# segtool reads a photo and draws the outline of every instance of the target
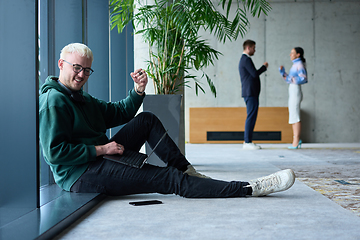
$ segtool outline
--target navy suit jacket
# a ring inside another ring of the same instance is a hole
[[[267,69],[263,64],[260,69],[256,70],[256,69],[251,58],[245,54],[242,54],[239,64],[239,71],[241,80],[242,88],[242,97],[258,97],[260,93],[260,77],[259,79],[260,74],[267,70]]]

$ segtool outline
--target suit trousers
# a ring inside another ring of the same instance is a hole
[[[251,143],[253,139],[253,133],[255,125],[257,119],[259,103],[259,98],[250,96],[251,97],[244,97],[244,100],[246,104],[247,114],[247,116],[245,124],[245,128],[244,139],[245,143]]]

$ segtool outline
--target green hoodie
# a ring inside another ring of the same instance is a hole
[[[41,88],[41,94],[39,98],[39,122],[40,142],[42,147],[45,160],[49,165],[53,173],[55,181],[63,190],[70,191],[71,187],[86,170],[90,162],[96,160],[96,153],[95,146],[109,143],[109,139],[106,135],[106,130],[128,122],[134,117],[142,103],[144,96],[140,96],[133,90],[130,91],[128,97],[118,102],[106,102],[98,99],[81,90],[80,92],[84,98],[85,102],[75,102],[66,91],[57,81],[58,78],[49,76]]]

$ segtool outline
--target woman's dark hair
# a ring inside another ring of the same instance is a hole
[[[296,47],[294,48],[296,52],[297,53],[301,55],[299,57],[304,64],[306,61],[306,59],[304,57],[304,52],[303,48],[299,47]]]

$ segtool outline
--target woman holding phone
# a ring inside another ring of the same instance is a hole
[[[285,81],[289,84],[289,97],[288,101],[289,117],[289,124],[292,124],[293,134],[293,139],[292,146],[287,147],[290,149],[296,149],[301,148],[302,141],[300,137],[301,129],[300,108],[300,104],[302,100],[303,96],[301,88],[301,85],[308,82],[307,77],[306,65],[306,61],[304,57],[304,50],[300,47],[296,47],[291,50],[290,55],[290,60],[294,63],[290,69],[289,73],[286,73],[284,66],[280,66],[279,70],[281,75]]]

